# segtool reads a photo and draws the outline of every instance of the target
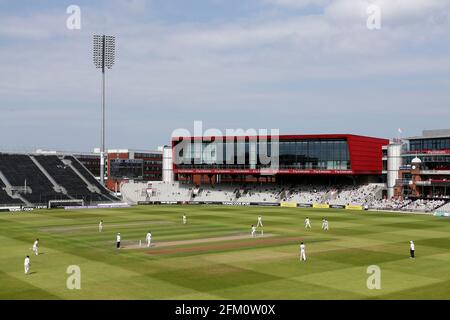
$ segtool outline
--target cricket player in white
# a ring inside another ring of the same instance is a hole
[[[305,220],[305,229],[309,229],[307,228],[311,229],[310,219],[307,217]]]
[[[187,224],[187,218],[185,214],[184,214],[182,218],[183,224]]]
[[[30,265],[30,260],[29,256],[26,256],[25,260],[24,261],[24,270],[25,274],[28,274],[29,273]]]
[[[300,249],[300,261],[306,261],[306,255],[305,246],[303,242],[301,242]]]
[[[327,219],[324,219],[322,225],[322,229],[326,231],[330,230],[329,229],[329,224]]]
[[[415,246],[413,241],[410,241],[410,258],[415,258]]]
[[[251,235],[252,237],[256,237],[256,227],[253,225],[252,224],[251,231]]]
[[[146,236],[147,246],[148,247],[152,246],[151,245],[151,241],[152,237],[151,232],[148,232]]]
[[[263,227],[262,218],[261,216],[258,216],[257,227]]]
[[[36,239],[33,245],[32,249],[36,256],[38,255],[39,239]]]
[[[102,232],[103,230],[103,220],[100,220],[99,225],[99,232]]]
[[[119,232],[116,237],[116,248],[119,249],[120,249],[121,241],[121,235]]]

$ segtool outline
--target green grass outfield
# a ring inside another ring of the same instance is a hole
[[[0,213],[0,299],[373,299],[450,299],[450,219],[430,216],[334,210],[256,207],[178,206],[141,206],[123,209],[68,211],[57,210],[28,213]],[[115,250],[115,233],[121,231],[125,246],[136,246],[150,229],[156,246],[152,248]],[[81,267],[81,290],[70,290],[66,288],[67,268],[70,264]],[[369,290],[366,285],[367,267],[374,264],[381,268],[381,290]],[[250,239],[250,225],[255,224],[259,214],[263,215],[265,237]],[[245,239],[188,242],[194,239],[237,236],[248,235]],[[299,261],[298,247],[301,240],[305,241],[308,259],[306,263]],[[31,257],[31,275],[23,275],[23,260],[28,253]],[[36,236],[40,238],[40,255],[35,258],[30,249]],[[417,259],[409,259],[409,240],[415,240]],[[321,218],[327,216],[331,225],[329,233],[321,231]],[[304,220],[307,215],[312,219],[312,230],[304,231]],[[98,232],[98,221],[104,219],[105,227],[103,234]],[[181,225],[182,212],[188,215],[188,225]],[[186,241],[168,247],[167,241]]]

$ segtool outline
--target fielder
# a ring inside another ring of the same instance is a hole
[[[258,216],[257,227],[263,227],[262,218],[261,216]]]
[[[152,236],[150,231],[149,231],[146,236],[147,246],[148,247],[152,246],[151,245],[151,242]]]
[[[256,237],[256,227],[253,225],[252,224],[251,231],[251,235],[252,237]]]
[[[413,258],[414,260],[415,256],[415,245],[413,241],[410,241],[410,258]]]
[[[103,230],[103,220],[100,220],[99,225],[99,232],[102,232]]]
[[[27,255],[24,261],[24,270],[25,274],[28,274],[29,273],[30,265],[30,257]]]
[[[184,214],[182,218],[182,221],[184,225],[187,224],[187,218],[185,214]]]
[[[300,261],[306,261],[306,255],[305,246],[303,242],[301,242],[300,249]]]
[[[311,229],[310,219],[307,217],[305,220],[305,229]]]
[[[322,224],[322,228],[324,231],[328,231],[329,230],[329,226],[328,221],[327,219],[323,219]]]
[[[39,239],[36,239],[34,243],[33,242],[33,246],[32,249],[36,256],[38,256],[38,255]]]
[[[116,240],[116,248],[119,249],[120,249],[121,243],[121,234],[119,233],[117,233]]]

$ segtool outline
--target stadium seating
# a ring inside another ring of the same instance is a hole
[[[199,187],[187,184],[158,182],[160,183],[152,183],[153,190],[152,195],[148,195],[146,191],[147,185],[137,184],[124,184],[122,187],[122,195],[124,199],[133,203],[140,201],[176,201],[223,202],[235,201],[240,202],[269,203],[292,202],[305,204],[324,203],[345,205],[349,204],[358,205],[365,205],[374,200],[380,199],[382,187],[379,185],[364,185],[356,187],[352,186],[328,187],[317,185],[293,185],[285,186],[273,184],[257,185],[240,185],[232,184],[210,185],[203,185]]]
[[[97,189],[98,189],[102,196],[108,200],[119,201],[119,199],[115,197],[103,186],[98,181],[87,168],[82,165],[75,157],[71,156],[64,156],[64,160],[69,160],[74,168],[93,186]]]
[[[152,182],[152,193],[148,195],[146,183],[129,183],[122,185],[122,195],[124,200],[131,203],[142,201],[185,202],[189,201],[210,202],[238,202],[271,203],[291,202],[302,204],[312,204],[316,203],[342,206],[349,205],[355,205],[364,206],[370,209],[381,210],[431,212],[444,205],[445,200],[427,200],[393,199],[382,199],[383,184],[371,184],[355,186],[344,185],[340,186],[302,185],[278,185],[274,184],[254,185],[243,185],[229,184],[196,186],[177,182],[173,183]],[[450,210],[450,203],[446,209],[445,205],[443,210]]]
[[[28,155],[0,154],[0,170],[11,185],[16,188],[23,188],[22,197],[31,204],[46,204],[50,200],[58,200],[69,199],[66,195],[55,191],[52,184],[34,163]]]
[[[400,210],[405,206],[412,202],[412,200],[396,199],[384,199],[380,200],[374,201],[369,204],[369,208],[371,209],[382,210]]]
[[[150,201],[149,196],[147,192],[148,187],[148,183],[146,182],[135,182],[133,183],[125,183],[121,184],[121,188],[122,200],[128,203],[134,204],[139,202],[142,201]]]
[[[446,201],[442,200],[430,200],[418,199],[408,204],[402,208],[402,210],[409,211],[427,212],[431,212],[435,210],[436,208],[440,207],[445,204]]]
[[[5,205],[20,205],[24,203],[22,201],[18,199],[14,199],[10,197],[4,189],[6,187],[4,183],[0,180],[0,206]]]
[[[446,213],[450,212],[450,202],[447,203],[442,206],[436,208],[435,211],[436,212],[448,212]]]
[[[59,185],[65,188],[70,197],[76,199],[81,199],[90,202],[110,201],[110,199],[98,193],[89,190],[88,185],[73,171],[71,167],[63,163],[59,157],[54,155],[39,155],[34,157],[45,169]]]
[[[393,210],[415,212],[431,212],[444,205],[447,202],[444,200],[422,199],[413,200],[409,199],[384,199],[382,200],[374,201],[369,204],[369,209],[384,210]]]
[[[345,186],[338,190],[335,190],[334,197],[329,199],[328,203],[332,205],[364,205],[368,204],[377,199],[381,198],[382,191],[382,187],[378,185],[363,185],[358,187],[352,186]]]
[[[306,185],[302,186],[298,186],[291,188],[288,192],[289,196],[283,200],[290,202],[293,202],[306,204],[321,203],[325,203],[327,194],[331,192],[331,189],[324,186],[314,185]]]
[[[158,182],[160,183],[151,183],[154,190],[152,194],[149,198],[150,201],[170,201],[168,202],[177,201],[188,201],[192,200],[192,186],[185,186],[180,184],[176,182],[170,183]]]
[[[199,188],[198,193],[193,200],[203,202],[224,202],[237,200],[236,199],[237,186],[229,185],[222,185],[218,186],[213,186],[203,187]],[[245,201],[247,200],[242,200]]]

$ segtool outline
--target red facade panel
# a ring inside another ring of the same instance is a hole
[[[382,151],[382,147],[389,144],[389,140],[385,139],[380,139],[376,138],[359,136],[349,135],[347,138],[351,162],[352,169],[355,174],[381,174],[382,170],[382,159],[383,155]]]

